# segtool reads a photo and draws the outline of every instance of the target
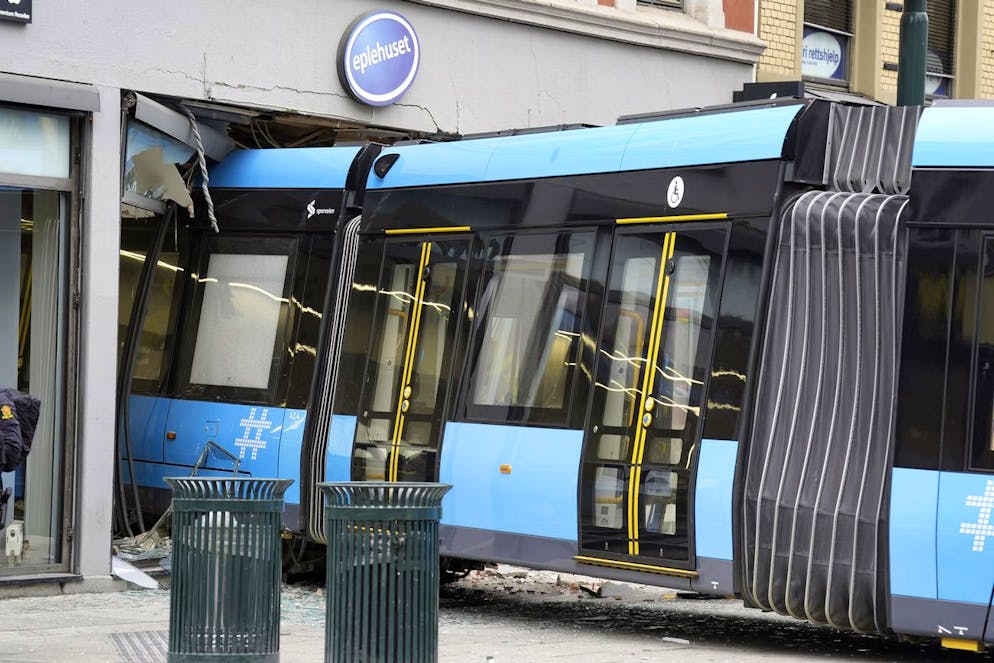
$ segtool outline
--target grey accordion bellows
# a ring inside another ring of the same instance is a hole
[[[356,216],[347,223],[342,231],[342,260],[340,269],[332,285],[335,289],[334,311],[329,334],[328,360],[323,373],[315,377],[319,382],[317,391],[319,395],[309,416],[314,417],[314,443],[311,447],[310,457],[306,459],[309,480],[301,485],[301,499],[307,502],[307,534],[316,542],[327,543],[324,514],[324,498],[315,485],[325,480],[325,465],[337,382],[349,300],[354,285],[353,281],[358,252],[360,216]]]
[[[880,562],[887,515],[884,508],[892,441],[903,259],[900,221],[909,201],[904,195],[812,191],[801,196],[782,213],[747,453],[742,510],[742,592],[747,603],[804,619],[865,632],[882,632],[885,622],[884,566]]]
[[[908,107],[854,107],[837,105],[833,107],[828,152],[830,185],[836,190],[865,193],[875,191],[887,194],[907,194],[911,183],[911,158],[915,133],[921,108],[916,106]]]

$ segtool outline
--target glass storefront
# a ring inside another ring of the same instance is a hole
[[[69,507],[65,492],[71,485],[71,472],[67,471],[68,443],[67,383],[69,320],[70,224],[74,173],[70,162],[71,118],[51,113],[0,107],[0,284],[0,376],[0,385],[31,393],[41,400],[41,414],[29,456],[15,471],[2,475],[3,492],[8,493],[5,525],[23,531],[23,543],[17,556],[0,558],[0,576],[69,566],[63,522]]]

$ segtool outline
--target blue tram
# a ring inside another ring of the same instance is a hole
[[[962,649],[994,641],[991,613],[994,486],[992,327],[986,285],[994,223],[986,216],[994,186],[994,107],[868,108],[788,99],[619,120],[616,126],[401,146],[241,152],[232,156],[211,176],[222,232],[216,236],[189,224],[168,337],[167,376],[145,388],[135,376],[128,413],[132,472],[146,502],[164,497],[162,478],[191,466],[209,441],[238,457],[238,472],[295,478],[285,519],[287,530],[316,543],[325,540],[316,483],[325,480],[440,481],[454,485],[444,502],[441,549],[452,569],[491,560],[741,597],[749,605],[864,632],[933,636]],[[207,471],[232,472],[232,461],[211,460]]]
[[[352,204],[345,191],[350,168],[360,155],[360,148],[345,148],[237,151],[210,173],[220,233],[198,219],[186,221],[176,215],[123,221],[121,254],[122,310],[132,301],[130,318],[122,311],[122,382],[131,385],[119,404],[122,474],[133,489],[120,491],[132,521],[142,513],[163,513],[171,497],[162,477],[188,475],[195,470],[200,476],[299,476],[300,457],[313,374],[321,364],[317,350],[330,305],[326,297],[340,251],[336,242],[338,227]],[[295,530],[300,481],[295,481],[288,495],[287,523]]]

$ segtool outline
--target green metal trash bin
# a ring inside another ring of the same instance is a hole
[[[281,532],[284,492],[293,480],[233,478],[165,478],[173,490],[173,552],[168,653],[168,663],[199,663],[211,661],[238,663],[276,663],[279,659],[281,556]]]
[[[377,482],[319,483],[325,497],[328,547],[326,589],[326,626],[325,663],[428,663],[437,661],[438,649],[439,524],[442,497],[452,486],[431,483]]]

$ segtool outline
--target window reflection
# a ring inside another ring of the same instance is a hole
[[[11,571],[23,574],[28,567],[56,564],[62,561],[62,517],[65,398],[66,259],[65,196],[57,192],[0,189],[0,279],[6,286],[0,296],[0,385],[31,393],[41,400],[41,409],[31,451],[24,463],[14,471],[3,476],[4,487],[12,489],[13,494],[8,506],[8,518],[23,522],[26,544]],[[0,565],[0,574],[7,568]]]
[[[574,236],[524,236],[506,239],[499,255],[493,257],[489,277],[480,299],[482,339],[471,391],[471,403],[475,405],[558,410],[564,408],[579,347],[587,256],[593,239],[588,233]]]
[[[170,236],[168,246],[164,246],[156,263],[147,299],[147,311],[136,351],[133,379],[145,383],[145,387],[153,390],[157,388],[165,373],[167,351],[172,338],[172,317],[174,313],[174,293],[185,270],[180,265],[179,248]],[[157,218],[148,221],[142,220],[122,219],[122,226],[119,273],[118,359],[120,363],[136,295],[147,254],[153,243],[157,224],[161,221]]]
[[[199,279],[204,288],[191,372],[190,382],[196,384],[261,389],[268,387],[273,366],[274,350],[282,309],[289,302],[283,295],[287,277],[289,255],[212,254],[209,259],[207,276]]]

